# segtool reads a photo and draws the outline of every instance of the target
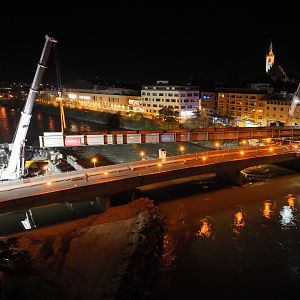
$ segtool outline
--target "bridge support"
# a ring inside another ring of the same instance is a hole
[[[300,158],[297,159],[288,161],[280,162],[276,163],[276,165],[292,170],[299,172],[300,172]]]
[[[224,173],[220,172],[216,173],[216,177],[227,183],[238,186],[242,186],[243,182],[243,175],[239,172],[241,171],[234,171],[232,172],[228,172]]]

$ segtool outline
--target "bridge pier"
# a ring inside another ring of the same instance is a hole
[[[216,173],[216,177],[227,183],[238,186],[242,186],[243,182],[243,176],[239,170],[235,171],[229,172],[220,172]]]
[[[300,172],[300,158],[297,159],[288,161],[286,161],[275,163],[275,165],[277,165],[281,167],[282,167],[292,170],[299,172]]]

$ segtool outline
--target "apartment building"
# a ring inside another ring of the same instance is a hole
[[[218,105],[217,106],[218,101],[217,97],[217,93],[213,91],[209,91],[207,92],[201,92],[201,98],[200,103],[201,109],[206,111],[208,115],[211,115],[216,113]]]
[[[262,123],[263,115],[263,111],[264,101],[267,97],[269,95],[267,91],[250,89],[246,88],[226,88],[217,91],[218,110],[218,114],[224,116],[228,116],[236,120],[250,120],[258,123]]]
[[[168,82],[162,82],[155,85],[146,85],[142,86],[141,95],[141,105],[145,112],[149,114],[158,115],[160,110],[164,107],[173,107],[173,109],[179,113],[179,117],[184,118],[192,118],[194,114],[199,108],[199,91],[198,87],[194,86],[189,86],[169,85]]]
[[[268,126],[272,123],[285,123],[289,116],[288,112],[291,106],[293,95],[285,92],[280,93],[275,93],[270,95],[265,99],[263,107],[263,113],[262,126]],[[297,105],[294,112],[290,125],[300,125],[300,106]]]
[[[120,111],[128,111],[143,112],[143,108],[141,106],[139,93],[128,89],[114,88],[105,88],[101,89],[63,89],[63,97],[64,105],[75,108],[83,108],[92,110],[107,111],[117,112]],[[49,97],[49,93],[45,93],[44,99],[55,101],[56,97]]]

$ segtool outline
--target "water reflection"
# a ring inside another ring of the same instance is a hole
[[[294,198],[292,194],[288,194],[287,199],[288,205],[293,209],[295,209],[295,196]]]
[[[240,209],[234,213],[234,218],[232,226],[233,234],[234,232],[237,236],[238,235],[240,234],[243,227],[245,227],[245,213]]]
[[[296,200],[294,196],[292,196],[294,195],[289,193],[286,197],[287,199],[288,207],[287,205],[282,208],[279,214],[280,214],[281,220],[280,218],[280,223],[283,230],[293,227],[297,226],[296,225],[294,213],[296,213],[295,200]]]
[[[280,222],[282,226],[282,229],[288,229],[290,227],[296,226],[295,225],[293,213],[293,211],[291,207],[289,206],[284,206],[280,212],[281,219]]]
[[[271,200],[265,200],[263,203],[262,213],[265,218],[269,219],[271,218],[273,214],[273,210],[274,204]]]
[[[0,235],[6,235],[22,231],[51,225],[72,220],[83,217],[93,214],[97,214],[104,211],[104,207],[103,200],[97,197],[95,200],[90,200],[76,202],[72,203],[58,204],[52,204],[50,205],[32,208],[25,211],[18,211],[4,214],[0,214]]]
[[[200,237],[213,238],[213,234],[212,225],[209,221],[208,218],[204,218],[200,220],[201,224],[200,228],[197,232],[196,235]]]

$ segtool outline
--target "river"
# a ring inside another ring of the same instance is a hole
[[[239,187],[228,186],[214,178],[166,187],[157,188],[146,192],[147,196],[156,201],[160,209],[167,218],[170,238],[168,242],[176,249],[173,255],[169,279],[158,298],[166,300],[177,299],[200,299],[204,297],[211,299],[286,299],[290,296],[297,294],[300,281],[300,175],[287,170],[281,170],[286,176],[263,178],[259,181]]]
[[[156,299],[168,300],[172,299],[201,299],[205,297],[209,299],[281,299],[296,298],[300,282],[300,174],[284,169],[275,170],[265,165],[260,180],[238,187],[230,186],[213,178],[197,180],[187,183],[180,183],[171,186],[157,185],[144,190],[145,195],[154,200],[166,218],[169,231],[165,246],[167,252],[165,264],[164,279]],[[63,217],[51,217],[67,214],[69,219],[99,212],[99,207],[90,199],[84,204],[53,206],[33,210],[25,212],[17,212],[15,218],[12,214],[0,216],[2,234],[12,231],[25,230],[23,221],[32,214],[36,215],[35,226],[44,226],[49,224],[48,219],[60,221]],[[33,116],[28,135],[28,142],[36,142],[38,136],[44,131],[59,131],[60,125],[58,117],[38,113]],[[0,107],[0,122],[1,142],[11,142],[20,114],[19,110]],[[69,121],[68,127],[76,129],[98,130],[100,125],[83,122]],[[77,206],[80,211],[84,207],[84,213],[78,213]],[[47,221],[43,220],[45,215],[49,215]],[[10,231],[4,227],[10,224]]]
[[[27,140],[26,144],[28,145],[39,146],[39,136],[42,135],[44,131],[53,131],[51,132],[61,131],[61,125],[60,118],[61,117],[43,113],[39,111],[34,110],[32,116],[30,124],[27,135]],[[21,114],[21,109],[17,108],[9,108],[11,107],[0,106],[0,143],[8,143],[12,142]],[[67,121],[67,130],[71,132],[84,131],[93,131],[102,130],[106,128],[107,126],[103,124],[99,124],[91,122],[81,121],[76,120],[68,118]]]

